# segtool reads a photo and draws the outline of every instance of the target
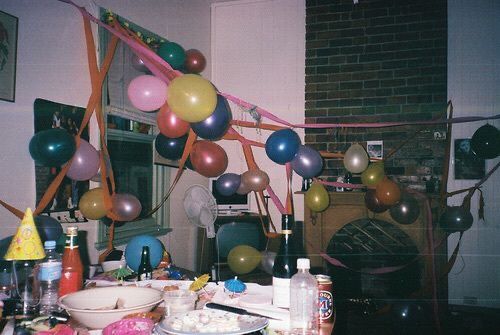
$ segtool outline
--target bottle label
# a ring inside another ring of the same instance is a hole
[[[333,313],[333,296],[331,292],[327,291],[320,291],[319,294],[319,314],[320,320],[328,320],[332,317]]]
[[[46,262],[40,264],[39,275],[38,277],[40,281],[50,281],[57,280],[61,278],[62,264],[62,262]]]
[[[273,305],[284,308],[290,308],[290,278],[281,278],[273,277]]]

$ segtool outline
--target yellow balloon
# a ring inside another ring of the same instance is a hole
[[[318,212],[323,211],[328,208],[330,200],[329,195],[325,188],[322,184],[317,182],[313,182],[311,186],[308,190],[305,195],[305,203],[308,208],[313,211]]]
[[[252,271],[260,264],[262,255],[259,251],[252,247],[247,245],[238,245],[230,250],[227,259],[230,269],[234,272],[238,274],[244,274],[248,273]]]
[[[88,219],[97,220],[103,218],[107,213],[104,202],[104,192],[102,188],[94,188],[84,193],[79,202],[79,208],[83,216]]]
[[[217,95],[214,87],[209,81],[198,75],[194,74],[186,74],[172,80],[168,88],[167,101],[170,108],[178,117],[187,122],[199,122],[207,118],[214,112],[217,102]]]
[[[369,186],[374,186],[378,184],[383,179],[385,175],[384,170],[384,163],[382,162],[377,162],[375,163],[371,163],[366,170],[362,172],[361,176],[361,180],[364,185]]]

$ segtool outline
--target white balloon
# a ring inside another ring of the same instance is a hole
[[[369,158],[367,153],[364,148],[364,147],[357,143],[352,145],[345,153],[343,162],[346,169],[352,173],[360,173],[364,171],[368,166],[369,162]]]

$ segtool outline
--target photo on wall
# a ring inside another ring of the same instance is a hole
[[[466,180],[482,179],[485,175],[485,159],[479,157],[475,155],[471,148],[470,139],[455,139],[454,144],[454,151],[455,155],[454,160],[454,171],[455,179]]]
[[[45,130],[55,128],[59,128],[64,129],[72,135],[77,134],[85,113],[85,108],[62,104],[42,99],[36,99],[34,103],[34,125],[35,133]],[[78,204],[81,197],[89,188],[89,181],[77,181],[64,177],[53,199],[46,208],[41,211],[57,219],[62,223],[79,222],[83,222],[87,221],[78,209]],[[35,162],[36,196],[36,203],[38,204],[47,190],[49,186],[61,170],[61,166],[46,166]],[[87,141],[89,140],[88,125],[82,132],[81,138]]]

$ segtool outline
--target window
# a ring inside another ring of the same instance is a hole
[[[115,227],[114,245],[124,245],[133,237],[140,234],[157,235],[163,235],[169,232],[169,204],[168,200],[153,216],[147,216],[159,201],[160,202],[169,186],[170,167],[160,165],[155,165],[153,160],[154,146],[154,138],[157,133],[155,113],[144,113],[135,109],[128,101],[126,94],[128,83],[135,77],[144,73],[134,69],[131,63],[132,53],[125,43],[119,43],[106,80],[103,87],[103,104],[106,117],[106,139],[115,181],[117,193],[129,193],[135,195],[141,202],[142,210],[138,220]],[[104,224],[100,224],[98,231],[98,240],[95,245],[98,250],[106,247],[108,239],[108,227]],[[99,28],[100,53],[102,59],[105,54],[110,35],[105,29]],[[135,31],[139,31],[146,36],[153,34],[135,25],[131,25]],[[101,16],[107,14],[101,8]]]

